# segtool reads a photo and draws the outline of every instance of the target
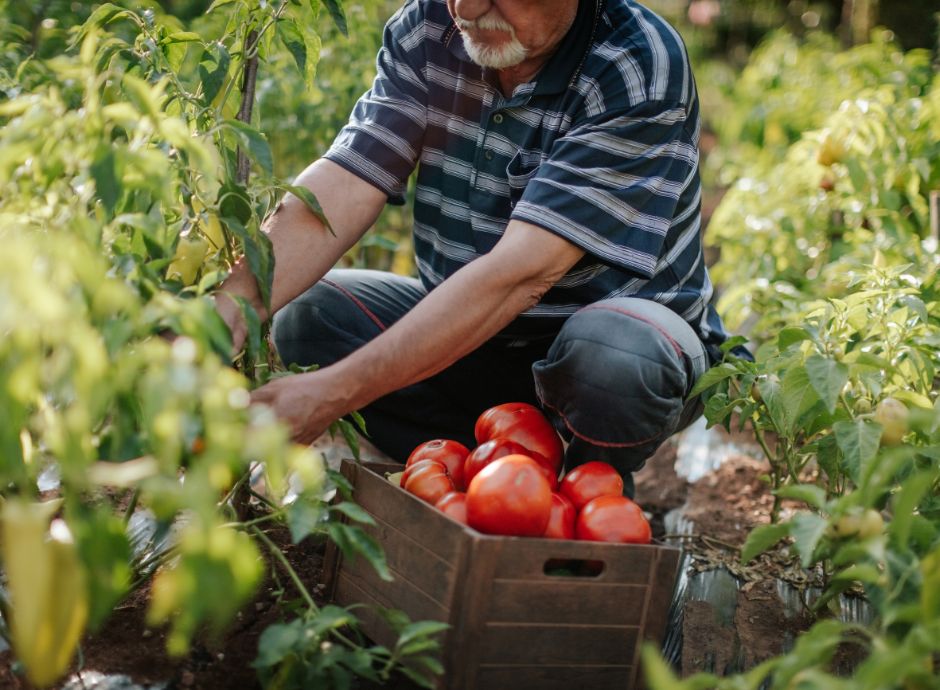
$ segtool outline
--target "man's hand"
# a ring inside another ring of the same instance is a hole
[[[327,372],[322,370],[278,378],[255,390],[251,395],[251,404],[267,404],[279,418],[290,426],[292,438],[297,443],[310,444],[326,430],[330,424],[348,412],[342,390],[334,394],[333,377]]]

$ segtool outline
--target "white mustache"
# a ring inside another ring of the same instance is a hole
[[[459,17],[455,17],[455,22],[458,28],[463,31],[474,30],[492,30],[509,32],[514,34],[514,29],[508,22],[490,13],[488,13],[472,21],[463,19]]]

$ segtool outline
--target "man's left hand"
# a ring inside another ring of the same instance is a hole
[[[329,379],[321,370],[276,379],[253,391],[251,395],[251,404],[264,404],[269,406],[282,421],[289,425],[294,442],[304,444],[310,444],[317,438],[335,421],[348,411],[329,403]]]

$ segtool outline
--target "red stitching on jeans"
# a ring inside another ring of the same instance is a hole
[[[640,446],[651,442],[659,438],[662,434],[657,434],[647,439],[634,442],[626,442],[622,443],[606,442],[594,439],[584,435],[575,430],[566,416],[560,410],[540,399],[540,403],[550,409],[561,417],[569,431],[576,437],[593,445],[605,448],[626,448]]]
[[[335,288],[347,297],[369,317],[382,331],[386,330],[386,326],[371,312],[365,304],[349,291],[335,282],[325,279],[321,281]]]
[[[626,310],[607,306],[598,305],[594,304],[583,308],[579,311],[598,310],[604,310],[611,311],[623,314],[644,322],[650,325],[658,331],[667,339],[674,349],[679,357],[683,357],[684,353],[678,343],[661,327],[653,321]]]

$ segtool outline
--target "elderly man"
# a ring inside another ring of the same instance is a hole
[[[318,371],[277,380],[254,392],[253,401],[269,403],[291,426],[298,441],[311,441],[338,417],[360,408],[376,446],[402,461],[416,444],[434,438],[452,438],[471,445],[474,419],[488,406],[523,400],[540,406],[567,440],[566,469],[593,459],[613,463],[627,479],[664,439],[699,415],[698,405],[685,401],[695,381],[715,359],[725,333],[709,302],[712,292],[702,254],[698,162],[699,116],[695,85],[680,37],[661,18],[632,0],[410,0],[387,24],[375,81],[326,155],[308,168],[296,181],[314,191],[335,234],[331,234],[296,198],[288,197],[266,225],[277,257],[272,301],[274,342],[284,361],[322,365]],[[419,280],[372,271],[329,270],[372,224],[385,203],[402,203],[407,181],[417,167],[414,242]],[[265,318],[251,274],[239,265],[223,288],[247,298]],[[217,306],[240,344],[244,331],[234,301],[220,297]]]

